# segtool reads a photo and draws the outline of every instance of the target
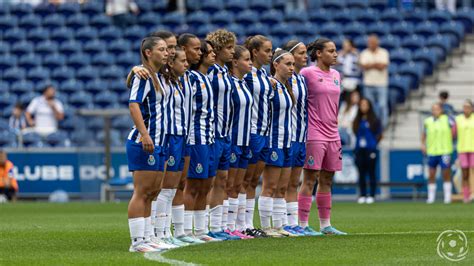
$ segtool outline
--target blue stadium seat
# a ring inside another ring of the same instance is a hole
[[[42,63],[42,65],[50,69],[54,69],[62,66],[65,65],[66,60],[65,56],[61,54],[56,53],[54,54],[46,55]]]
[[[332,17],[332,20],[337,23],[344,25],[351,23],[353,21],[353,17],[355,14],[350,11],[352,10],[346,9],[341,9],[343,10],[334,13]]]
[[[456,14],[455,14],[453,19],[457,22],[461,22],[464,26],[464,30],[466,34],[468,33],[472,33],[474,29],[473,24],[474,26],[474,16],[472,10],[472,9],[467,8],[469,9],[465,9],[457,10]]]
[[[94,118],[87,119],[87,128],[90,130],[95,131],[98,133],[100,133],[96,131],[102,131],[102,130],[104,126],[104,119],[101,117],[92,117]]]
[[[82,43],[86,43],[87,42],[98,38],[98,33],[97,29],[87,26],[85,27],[83,27],[77,30],[75,34],[75,39],[82,42]]]
[[[26,106],[35,98],[39,96],[40,96],[40,94],[33,91],[29,91],[22,94],[19,98],[19,102]]]
[[[10,45],[8,43],[1,41],[0,42],[0,55],[8,54],[10,50]]]
[[[70,138],[73,146],[84,147],[95,147],[98,145],[97,144],[94,139],[94,134],[91,132],[87,130],[83,129],[79,129],[78,131],[72,131],[70,135]]]
[[[404,20],[407,22],[415,24],[415,25],[424,21],[427,20],[428,16],[428,13],[424,10],[419,9],[415,9],[414,11],[404,13]]]
[[[245,33],[245,28],[238,24],[234,23],[232,24],[231,24],[226,28],[230,31],[235,33],[238,38],[240,37],[244,37]]]
[[[422,23],[415,26],[415,33],[421,35],[426,38],[427,38],[434,35],[439,31],[438,26],[437,24],[429,21],[426,21]]]
[[[303,38],[308,38],[314,36],[316,33],[317,32],[313,24],[309,22],[305,22],[307,23],[299,24],[299,26],[294,29],[295,33]]]
[[[260,17],[260,22],[267,25],[268,26],[272,26],[275,24],[282,22],[284,16],[283,12],[277,10],[272,9],[270,10],[264,11]]]
[[[353,39],[357,37],[358,36],[365,35],[365,29],[366,27],[362,24],[357,22],[353,22],[355,23],[352,23],[343,27],[343,34],[351,39]]]
[[[201,3],[203,3],[200,1],[187,1],[186,3],[186,7],[188,11],[189,9],[188,13],[190,13],[194,12],[199,11],[201,7]]]
[[[29,53],[29,54],[22,55],[18,61],[18,66],[22,68],[29,69],[40,65],[41,63],[41,57],[33,53]]]
[[[411,56],[411,51],[407,49],[400,48],[390,52],[390,61],[391,65],[392,63],[399,66],[400,65],[405,63],[411,61],[412,57]]]
[[[461,22],[453,21],[452,21],[444,23],[441,26],[438,32],[444,35],[448,34],[456,38],[456,42],[459,43],[464,39],[464,34],[465,34],[463,25]]]
[[[122,80],[126,77],[124,72],[123,74],[123,72],[122,68],[118,67],[115,65],[110,65],[112,66],[108,66],[102,69],[100,75],[101,79],[111,81],[117,80],[121,82],[123,87],[124,82]]]
[[[119,98],[120,103],[124,106],[128,106],[129,104],[129,98],[130,94],[129,91],[124,91],[126,92],[121,92]]]
[[[25,30],[18,28],[13,28],[6,30],[3,34],[3,40],[9,42],[10,44],[17,43],[26,38],[26,35]]]
[[[58,6],[57,11],[58,13],[64,15],[62,16],[69,17],[81,12],[79,3],[75,2],[65,2],[67,3],[62,3],[62,4]]]
[[[205,38],[206,34],[213,31],[217,29],[218,27],[216,25],[210,24],[205,24],[207,25],[203,25],[198,28],[195,33],[200,38]]]
[[[271,9],[272,6],[271,1],[263,0],[253,0],[249,2],[249,9],[255,11],[259,13],[261,13],[269,9]]]
[[[62,54],[69,56],[82,50],[80,43],[72,40],[71,40],[61,44],[58,50]]]
[[[34,86],[32,82],[23,80],[16,82],[11,85],[10,92],[15,94],[18,95],[18,96],[28,92],[33,92],[33,90]]]
[[[5,111],[6,109],[17,101],[17,96],[14,94],[7,92],[5,93],[1,93],[0,96],[0,111],[5,118],[5,116],[8,118],[10,114],[6,114]]]
[[[98,77],[99,72],[97,69],[90,66],[87,66],[80,69],[76,72],[76,78],[84,82],[87,82],[96,78],[97,77]]]
[[[130,52],[128,52],[118,56],[116,63],[118,65],[124,68],[128,68],[127,69],[135,65],[140,64],[140,59],[139,54],[134,53]]]
[[[104,14],[100,14],[92,17],[89,24],[90,24],[90,26],[100,29],[104,28],[112,24],[111,21],[110,17],[109,17]]]
[[[67,94],[71,94],[78,91],[82,91],[84,87],[83,82],[75,79],[68,79],[68,80],[63,82],[61,86],[61,87],[57,88],[62,92],[63,92]]]
[[[39,27],[38,27],[29,31],[29,32],[27,35],[27,39],[30,41],[37,43],[47,40],[48,40],[50,35],[49,30]]]
[[[391,34],[399,37],[402,38],[409,36],[413,34],[414,28],[413,24],[405,22],[401,22],[400,24],[393,25],[392,29],[391,30]]]
[[[35,48],[35,53],[39,55],[44,58],[46,56],[50,54],[52,54],[58,51],[58,47],[57,43],[53,42],[49,40],[45,40],[40,43],[37,44]],[[64,54],[61,50],[59,51],[63,54]]]
[[[97,78],[98,79],[91,80],[87,82],[86,81],[85,91],[86,91],[93,94],[94,95],[107,89],[107,83],[104,81]]]
[[[4,147],[2,148],[9,147],[16,147],[16,135],[12,132],[8,130],[1,130],[0,135],[0,147]]]
[[[155,12],[160,14],[161,15],[165,14],[168,10],[168,1],[166,0],[156,0],[158,1],[154,1],[152,9]]]
[[[238,14],[235,18],[235,22],[240,24],[245,27],[247,27],[254,23],[255,23],[258,21],[259,15],[257,12],[252,9],[253,10],[246,10]]]
[[[309,21],[317,25],[322,25],[332,20],[334,14],[330,12],[327,10],[322,9],[318,9],[316,10],[311,10],[313,11],[309,12],[308,17]]]
[[[48,69],[41,67],[37,67],[28,71],[27,77],[28,79],[29,80],[36,83],[42,81],[42,80],[46,80],[50,78],[50,72]]]
[[[81,90],[82,91],[78,91],[71,94],[69,98],[69,104],[76,108],[86,108],[90,107],[93,101],[92,98],[91,94]]]
[[[19,27],[27,29],[33,28],[38,26],[41,25],[41,19],[39,16],[32,14],[30,14],[21,18],[18,24]]]
[[[122,31],[116,27],[114,26],[110,26],[103,29],[99,32],[99,38],[103,41],[110,43],[122,37]]]
[[[333,38],[331,37],[335,36],[339,35],[342,30],[343,26],[337,23],[331,22],[323,25],[319,31],[320,35],[329,38]]]
[[[249,4],[247,0],[229,0],[225,2],[225,9],[236,14],[237,14],[242,11],[247,9]]]
[[[48,28],[50,30],[54,30],[54,29],[63,27],[65,24],[65,20],[63,16],[56,14],[51,14],[53,15],[49,15],[44,18],[42,24],[44,28]]]
[[[369,7],[373,9],[378,10],[380,12],[384,11],[387,7],[387,2],[389,1],[381,0],[377,0],[373,1],[370,1],[369,3]]]
[[[410,80],[407,76],[401,75],[391,75],[389,79],[389,89],[397,91],[397,97],[396,102],[398,103],[402,103],[405,101],[410,89]]]
[[[10,87],[8,83],[1,81],[0,82],[0,94],[7,93],[9,91],[9,87]]]
[[[449,39],[440,34],[438,34],[436,35],[431,37],[427,39],[426,46],[429,48],[434,47],[438,47],[442,49],[443,51],[443,57],[442,55],[443,60],[450,51],[452,47],[451,42]]]
[[[173,28],[180,26],[180,25],[185,23],[185,20],[183,15],[179,12],[172,12],[164,15],[163,19],[162,17],[162,22],[165,26]]]
[[[198,12],[194,12],[187,16],[186,20],[188,25],[192,27],[197,28],[200,26],[210,23],[210,18],[209,14],[201,11],[196,11]]]
[[[14,27],[18,25],[18,20],[15,16],[7,15],[2,15],[4,16],[0,16],[0,28],[5,29],[13,28]]]
[[[272,3],[272,8],[283,12],[286,8],[287,2],[286,0],[273,0],[271,1]]]
[[[91,60],[89,55],[79,52],[69,56],[67,60],[67,66],[76,69],[78,69],[85,66],[89,65]]]
[[[66,112],[66,110],[70,110],[71,108],[70,106],[65,103],[68,103],[69,99],[68,95],[64,93],[56,92],[55,97],[55,98],[59,100],[60,102],[65,104],[65,108],[68,108],[66,109],[65,110],[65,116],[67,115]]]
[[[103,13],[105,9],[104,8],[104,3],[100,1],[87,1],[86,3],[82,5],[81,12],[91,17],[95,15]]]
[[[123,146],[125,141],[120,135],[120,133],[118,130],[112,129],[110,132],[110,136],[111,146],[117,147],[118,146]],[[96,139],[100,145],[102,145],[104,144],[105,136],[103,131],[99,131],[97,135],[97,139]]]
[[[21,41],[17,43],[16,43],[13,45],[12,46],[10,52],[18,57],[19,56],[32,52],[33,52],[33,46],[30,42],[26,41]]]
[[[73,132],[81,132],[81,130],[85,130],[86,126],[86,124],[83,118],[79,116],[73,116],[65,118],[62,122],[61,120],[58,127],[70,133],[71,133],[71,139],[72,137]],[[73,139],[70,140],[73,141]]]
[[[144,14],[141,14],[138,20],[138,24],[143,27],[147,28],[151,28],[156,26],[160,24],[161,23],[160,16],[157,16],[157,14],[153,12],[148,12]]]
[[[136,2],[139,8],[142,12],[151,12],[153,8],[153,4],[151,3],[154,1],[144,0],[138,0],[134,2]]]
[[[10,13],[11,14],[18,17],[22,17],[30,14],[33,13],[33,9],[32,5],[25,3],[21,3],[12,5],[11,4]]]
[[[351,9],[353,10],[360,9],[358,10],[363,10],[367,9],[369,5],[369,1],[367,0],[347,0],[346,3],[346,7]]]
[[[224,2],[219,0],[203,0],[201,4],[201,10],[208,13],[214,13],[224,9]]]
[[[356,48],[360,50],[360,51],[364,50],[367,46],[367,39],[368,39],[366,35],[360,35],[352,39],[354,44]],[[341,47],[340,45],[339,47]]]
[[[279,38],[284,38],[288,36],[289,35],[288,33],[292,31],[292,27],[289,24],[285,23],[280,23],[271,28],[271,34],[276,37]]]
[[[102,76],[103,75],[107,76],[107,78],[104,78],[109,80],[108,84],[107,89],[116,93],[129,92],[129,91],[126,86],[125,79],[125,73],[122,71],[119,72],[124,73],[116,77],[113,79],[109,78],[105,72],[107,70],[103,70]],[[113,68],[114,67],[110,68],[113,69]],[[112,74],[112,73],[113,72],[109,73]]]
[[[89,24],[89,20],[88,16],[81,14],[75,14],[75,15],[68,17],[67,21],[66,22],[66,26],[69,28],[76,30],[83,27],[87,26]]]
[[[391,61],[389,65],[388,64],[388,68],[389,76],[391,76],[397,74],[399,66],[398,64],[393,64]]]
[[[12,54],[7,54],[3,55],[0,55],[0,70],[4,70],[15,66],[17,62],[17,61],[16,57],[11,55]]]
[[[411,84],[410,88],[413,89],[417,89],[424,75],[424,71],[423,66],[422,64],[418,64],[412,61],[402,64],[399,68],[398,74],[407,75],[411,77]]]
[[[431,21],[440,25],[444,23],[448,22],[452,20],[452,16],[450,12],[446,10],[434,10],[429,13],[428,18]]]
[[[133,126],[133,122],[130,117],[126,116],[121,116],[114,119],[113,119],[112,123],[112,127],[118,130],[122,131],[126,131],[126,130],[130,131]]]
[[[1,2],[0,5],[0,16],[6,15],[10,14],[10,10],[11,8],[9,3],[7,3]]]
[[[23,145],[26,147],[42,147],[43,145],[41,138],[41,136],[34,132],[30,132],[25,134],[24,134],[22,138],[23,138]]]
[[[330,1],[324,1],[321,6],[321,7],[331,11],[337,12],[345,8],[345,2],[340,0],[332,0]]]
[[[375,34],[379,36],[383,36],[389,34],[390,32],[390,24],[388,23],[379,21],[379,22],[369,25],[367,29],[367,33],[370,34]]]
[[[142,27],[136,25],[125,29],[123,37],[133,43],[134,42],[138,42],[148,34],[148,32]]]
[[[119,100],[117,94],[114,93],[107,90],[105,90],[98,93],[94,96],[94,104],[100,108],[110,108],[117,107],[117,104]]]
[[[358,21],[358,22],[366,25],[367,26],[373,24],[377,22],[379,18],[379,13],[376,11],[372,9],[368,9],[358,12],[354,12],[354,20]]]
[[[432,75],[435,68],[438,61],[437,60],[437,55],[435,51],[431,49],[427,48],[423,48],[416,51],[413,55],[413,60],[419,62],[424,62],[427,67],[426,66],[424,75]]]
[[[41,94],[45,87],[48,86],[52,86],[56,88],[59,88],[57,82],[52,80],[44,80],[37,83],[34,83],[34,90],[36,93]]]
[[[105,52],[102,52],[92,57],[91,62],[93,66],[101,68],[101,67],[105,67],[111,65],[115,63],[115,57],[112,55]]]
[[[8,69],[3,72],[3,80],[9,82],[12,86],[12,83],[18,82],[25,78],[26,76],[24,69],[16,67],[13,67]]]
[[[212,14],[214,15],[211,17],[211,21],[212,23],[217,25],[220,27],[225,27],[233,22],[234,18],[234,14],[224,10]]]
[[[267,25],[259,23],[255,23],[257,24],[250,25],[246,30],[246,35],[248,35],[248,36],[261,34],[262,35],[268,34],[269,30],[269,28]]]
[[[420,35],[412,35],[403,39],[402,44],[401,42],[402,47],[406,48],[412,51],[412,52],[418,49],[420,49],[424,47],[426,41],[424,37]]]
[[[42,17],[43,18],[54,13],[56,11],[56,7],[54,5],[47,3],[41,3],[34,8],[34,13]]]
[[[308,21],[308,15],[306,11],[292,10],[288,11],[287,11],[284,16],[285,16],[285,21],[289,23],[304,23]]]
[[[83,51],[93,56],[101,52],[105,49],[106,46],[104,42],[97,40],[93,40],[86,42],[83,48]]]
[[[60,44],[71,39],[73,39],[73,32],[69,29],[65,27],[61,27],[63,28],[58,28],[51,31],[50,38],[53,41],[55,41]]]
[[[403,18],[400,13],[400,10],[396,8],[390,8],[383,11],[380,16],[380,20],[389,24],[394,25],[398,24]]]
[[[65,147],[68,140],[68,134],[64,131],[58,131],[48,135],[46,138],[46,143],[52,147]]]
[[[64,66],[56,69],[51,73],[51,78],[57,82],[61,83],[74,77],[74,69]]]
[[[122,54],[130,50],[131,45],[129,41],[123,39],[119,39],[115,41],[114,41],[107,46],[108,51],[113,54],[117,55]]]

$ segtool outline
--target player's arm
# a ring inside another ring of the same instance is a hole
[[[456,139],[457,137],[457,128],[455,120],[451,117],[448,118],[448,119],[451,130],[452,135],[453,139]]]
[[[127,79],[126,83],[127,87],[129,87],[133,84],[131,84],[132,78],[135,74],[136,75],[141,79],[147,80],[147,79],[151,78],[151,74],[150,73],[145,67],[141,66],[134,66],[127,76]]]
[[[137,129],[142,137],[141,141],[142,141],[143,150],[149,153],[153,153],[154,149],[154,145],[152,140],[146,128],[141,112],[140,108],[140,104],[135,102],[130,102],[129,105],[130,114],[135,125]]]
[[[424,127],[423,132],[421,138],[421,149],[423,154],[426,155],[426,127]]]
[[[33,114],[36,112],[37,102],[34,98],[33,100],[28,106],[25,112],[25,117],[27,121],[27,123],[30,127],[34,127],[35,125],[32,115]]]

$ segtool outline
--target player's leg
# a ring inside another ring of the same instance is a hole
[[[469,176],[469,160],[468,153],[459,153],[458,156],[462,172],[462,183],[463,199],[464,203],[469,203],[470,201],[470,197]]]
[[[447,204],[451,203],[452,190],[451,173],[451,166],[450,162],[451,158],[451,155],[444,155],[442,156],[441,157],[441,165],[443,180],[443,181],[444,203]]]
[[[268,236],[275,237],[280,237],[281,235],[273,230],[272,230],[271,226],[271,222],[273,210],[273,196],[276,190],[281,172],[282,168],[275,166],[267,165],[264,169],[263,173],[262,192],[258,200],[259,214],[262,228]]]
[[[366,199],[368,204],[372,204],[375,200],[375,196],[377,188],[376,175],[376,152],[374,151],[370,153],[369,151],[367,165],[368,163],[368,172],[370,180],[370,198]]]
[[[290,227],[288,225],[286,205],[286,201],[285,197],[290,179],[291,173],[291,167],[283,167],[281,170],[280,178],[278,182],[277,187],[273,196],[274,205],[272,218],[273,224],[274,229],[281,234],[288,236],[296,236],[300,235]]]

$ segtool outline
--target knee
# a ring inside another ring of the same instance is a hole
[[[318,180],[318,185],[319,185],[323,186],[328,187],[332,186],[332,178],[326,177],[324,177],[320,176]]]
[[[258,186],[259,181],[259,177],[255,177],[257,178],[254,178],[251,180],[249,185],[254,189]]]
[[[314,186],[316,182],[316,178],[305,178],[302,185],[308,188],[311,188],[311,190]]]
[[[298,187],[298,182],[292,182],[288,184],[287,192],[288,191],[289,192],[296,192]]]
[[[285,197],[286,191],[287,193],[288,187],[286,186],[282,186],[284,187],[280,187],[275,190],[275,195],[278,199],[279,198]]]

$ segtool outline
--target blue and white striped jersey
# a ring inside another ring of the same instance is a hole
[[[219,138],[223,138],[229,136],[231,127],[232,127],[231,122],[231,78],[229,74],[228,70],[226,66],[223,67],[217,64],[215,64],[209,68],[208,72],[208,76],[212,86],[214,97],[215,132],[215,136]]]
[[[269,98],[271,94],[272,88],[269,78],[264,68],[258,69],[252,66],[252,71],[246,74],[244,78],[249,88],[252,93],[254,101],[252,113],[252,124],[251,133],[266,136],[268,136],[269,114]]]
[[[293,113],[292,120],[292,129],[293,127],[292,141],[301,142],[305,142],[307,134],[307,125],[308,121],[307,112],[307,88],[305,80],[303,76],[298,74],[294,73],[290,79],[290,82],[296,102],[292,112]]]
[[[165,141],[166,122],[165,119],[166,97],[165,89],[162,87],[163,94],[156,91],[151,78],[147,80],[141,79],[135,75],[132,79],[129,99],[129,103],[139,103],[140,105],[141,112],[145,125],[150,136],[154,141],[154,145],[159,146],[163,146]],[[141,142],[141,136],[135,125],[127,138],[137,143]],[[157,74],[159,80],[161,75]]]
[[[244,80],[240,80],[235,77],[231,77],[232,87],[232,122],[231,139],[233,145],[242,146],[249,146],[250,138],[251,124],[252,112],[253,98],[249,88]]]
[[[272,92],[270,101],[271,111],[270,140],[269,148],[279,148],[279,149],[291,147],[292,133],[292,100],[290,94],[283,84],[278,81],[276,88]]]
[[[192,110],[189,129],[188,144],[193,145],[208,145],[214,143],[214,122],[213,99],[213,91],[209,80],[207,76],[197,71],[192,71],[192,75],[190,76],[190,80],[193,93],[192,98]]]
[[[189,135],[189,130],[190,120],[192,109],[191,102],[192,104],[192,94],[193,96],[192,88],[190,80],[190,76],[194,75],[188,69],[184,74],[184,75],[180,77],[180,82],[182,86],[182,90],[184,97],[184,103],[185,119],[187,128],[186,129],[186,134]]]
[[[184,96],[183,88],[180,82],[176,82],[172,81],[168,82],[162,77],[161,83],[163,84],[166,89],[167,99],[166,113],[166,117],[167,127],[166,134],[175,135],[179,135],[181,136],[186,135],[187,126],[186,124]]]

